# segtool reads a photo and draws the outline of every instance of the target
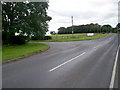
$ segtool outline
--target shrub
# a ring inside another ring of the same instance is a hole
[[[11,34],[6,32],[2,32],[2,37],[3,45],[9,45],[16,44],[20,45],[25,44],[29,41],[29,37],[25,36],[17,36],[11,35]]]
[[[44,40],[44,35],[43,37],[41,36],[33,36],[32,35],[31,40]]]
[[[49,40],[53,38],[50,36],[46,36],[45,35],[44,40]]]
[[[32,40],[40,40],[36,37],[32,36],[31,39]]]
[[[29,38],[26,36],[13,36],[11,37],[12,41],[11,44],[16,44],[20,45],[25,44],[29,41]]]

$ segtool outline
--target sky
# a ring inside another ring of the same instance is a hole
[[[118,1],[120,0],[49,0],[49,7],[47,13],[48,11],[48,15],[52,17],[52,19],[49,23],[49,31],[55,31],[57,32],[59,27],[65,27],[72,26],[71,20],[71,16],[73,16],[73,25],[80,25],[84,24],[97,23],[101,25],[109,24],[113,27],[115,27],[117,25],[118,21]]]

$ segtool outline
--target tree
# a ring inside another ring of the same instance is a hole
[[[120,31],[120,24],[119,22],[116,26],[116,28],[114,28],[114,32],[118,33],[117,32],[119,33]]]
[[[51,31],[50,33],[51,35],[55,35],[56,34],[55,31]]]
[[[102,27],[102,31],[108,33],[112,31],[112,26],[110,25],[103,25]]]
[[[90,23],[92,24],[80,25],[73,26],[74,30],[73,28],[74,33],[98,33],[105,32],[103,33],[107,32],[108,32],[108,33],[113,31],[113,29],[111,25],[104,25],[102,26],[97,23],[96,24]],[[66,28],[64,27],[60,27],[58,30],[58,34],[71,34],[72,32],[72,26]]]
[[[59,28],[58,29],[58,34],[65,34],[65,33],[67,29],[65,27],[61,27]]]
[[[24,36],[29,37],[24,39],[26,40],[25,41],[32,35],[34,37],[38,39],[43,39],[45,35],[45,34],[48,30],[48,20],[49,22],[52,18],[48,16],[46,11],[48,8],[48,3],[46,2],[32,2],[28,3],[18,2],[4,2],[2,6],[2,23],[4,36],[2,37],[6,37],[6,41],[9,44],[11,44],[12,40],[11,37],[14,37],[16,32],[19,33],[19,37]],[[3,41],[4,43],[5,39],[3,39]]]
[[[25,12],[27,11],[25,8],[25,3],[8,2],[6,3],[4,2],[2,6],[2,24],[3,32],[3,36],[2,40],[3,38],[3,43],[5,42],[7,44],[13,44],[13,37],[14,37],[16,32],[20,33],[20,36],[22,36],[23,32],[24,29],[27,29],[23,27],[25,26],[26,27],[27,25],[24,25],[28,23],[25,23],[25,18],[24,20],[25,16]]]
[[[119,22],[116,26],[116,28],[120,28],[120,24]]]
[[[48,9],[48,4],[44,2],[43,3],[39,3],[33,2],[35,3],[29,3],[29,7],[31,7],[31,13],[29,14],[31,14],[28,20],[29,20],[29,21],[31,28],[34,28],[32,32],[32,33],[34,36],[34,38],[40,39],[44,39],[45,34],[48,30],[48,20],[49,22],[52,18],[48,16],[47,15],[46,9]]]

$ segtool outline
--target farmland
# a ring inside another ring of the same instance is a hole
[[[98,39],[106,36],[110,34],[107,33],[103,34],[101,33],[97,34],[99,33],[95,33],[94,36],[87,36],[87,33],[81,33],[79,34],[61,34],[51,35],[52,39],[50,40],[36,40],[37,42],[41,41],[46,42],[58,42],[71,41],[75,41],[88,40]]]

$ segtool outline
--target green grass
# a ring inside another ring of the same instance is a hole
[[[15,58],[23,56],[30,55],[34,53],[35,53],[46,50],[49,46],[44,44],[38,43],[30,43],[23,45],[9,46],[3,46],[2,51],[2,61],[3,61]]]
[[[110,34],[107,33],[103,34],[97,34],[96,32],[94,36],[87,36],[87,34],[85,33],[81,33],[83,34],[73,34],[75,35],[69,34],[55,35],[51,35],[52,39],[53,40],[43,40],[41,41],[48,42],[59,42],[70,41],[74,41],[87,40],[98,39],[106,36]],[[37,40],[34,42],[38,42],[41,40]],[[33,42],[33,41],[32,40],[32,42]]]
[[[76,34],[60,34],[57,36],[69,36],[76,35],[74,36],[79,35],[88,35],[85,33],[78,33]],[[52,35],[50,36],[55,37],[57,35]]]
[[[120,31],[117,33],[120,34]]]

